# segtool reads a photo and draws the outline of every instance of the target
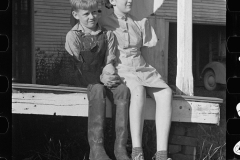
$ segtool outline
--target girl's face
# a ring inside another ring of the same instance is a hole
[[[132,7],[132,1],[134,0],[109,0],[109,1],[114,7],[114,11],[116,8],[119,12],[127,14],[125,13],[127,13],[131,11]]]

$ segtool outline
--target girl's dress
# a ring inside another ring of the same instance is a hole
[[[116,66],[119,75],[123,80],[132,92],[135,87],[140,85],[143,86],[159,88],[167,88],[169,87],[162,78],[155,68],[145,62],[145,61],[141,54],[141,47],[145,46],[150,47],[157,45],[157,37],[153,29],[150,25],[148,20],[145,18],[140,21],[136,21],[134,17],[130,15],[123,16],[119,16],[114,13],[110,14],[110,15],[102,17],[100,20],[101,25],[108,30],[113,31],[117,39],[117,43],[116,58],[117,56],[116,62]]]

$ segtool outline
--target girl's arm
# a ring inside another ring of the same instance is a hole
[[[158,38],[153,27],[151,25],[148,19],[146,18],[143,19],[139,22],[140,24],[141,29],[142,33],[143,42],[143,46],[150,47],[156,46],[158,41]]]
[[[115,68],[116,56],[115,54],[116,50],[115,36],[114,35],[111,30],[107,32],[108,47],[105,58],[105,67],[103,69],[102,73],[100,77],[101,82],[104,83],[105,86],[110,87],[114,87],[119,85],[121,81],[119,75],[118,77],[117,72]]]
[[[110,63],[114,64],[116,60],[116,54],[115,56],[116,48],[116,42],[114,34],[112,31],[108,31],[106,34],[107,38],[107,44],[108,42],[107,46],[108,45],[105,58],[105,65],[109,64]]]

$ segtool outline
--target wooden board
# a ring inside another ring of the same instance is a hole
[[[32,84],[14,83],[12,83],[12,88],[15,89],[16,89],[16,91],[20,93],[21,89],[24,92],[29,92],[33,93],[38,92],[45,92],[49,91],[52,93],[62,92],[69,93],[86,93],[88,89],[84,88],[78,87],[66,85],[67,84],[63,84],[56,86],[48,85]],[[174,99],[192,101],[204,102],[213,103],[223,103],[223,100],[219,98],[211,97],[192,96],[180,95],[174,95],[173,98]]]
[[[12,88],[16,91],[12,93],[12,114],[27,114],[46,115],[69,116],[77,116],[88,117],[88,101],[86,93],[86,89],[74,87],[50,86],[47,91],[47,86],[41,85],[18,85],[14,84]],[[205,123],[210,124],[219,124],[220,118],[220,110],[219,103],[222,103],[222,100],[217,98],[204,97],[184,96],[174,96],[172,105],[173,109],[172,121],[179,122]],[[155,120],[155,102],[151,98],[147,98],[146,105],[145,119],[150,120]],[[107,100],[107,117],[111,117],[111,103]],[[20,89],[28,89],[27,93],[16,92]],[[56,93],[32,93],[37,91],[40,92],[54,92]],[[60,91],[58,93],[55,91]]]
[[[34,10],[35,12],[34,17],[35,33],[34,31],[35,39],[35,48],[39,48],[47,53],[54,49],[62,49],[62,44],[65,44],[65,38],[67,33],[71,28],[70,21],[70,17],[71,7],[69,1],[63,0],[55,0],[57,1],[52,0],[48,1],[42,0],[34,0]]]
[[[216,24],[225,25],[226,21],[226,2],[225,0],[221,0],[213,1],[214,0],[209,1],[197,0],[193,0],[192,8],[193,10],[192,16],[193,20],[193,23],[212,24]],[[177,20],[177,0],[165,0],[162,6],[157,10],[155,14],[161,18],[168,20]]]

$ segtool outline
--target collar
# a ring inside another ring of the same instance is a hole
[[[84,29],[80,23],[79,22],[70,30],[77,31],[81,32],[86,35],[84,32]],[[102,30],[102,28],[100,24],[98,22],[97,25],[97,30],[96,31],[92,31],[89,33],[87,34],[94,35],[95,35],[101,32]]]
[[[120,15],[115,12],[111,13],[118,19],[127,20],[128,14],[122,15]]]

